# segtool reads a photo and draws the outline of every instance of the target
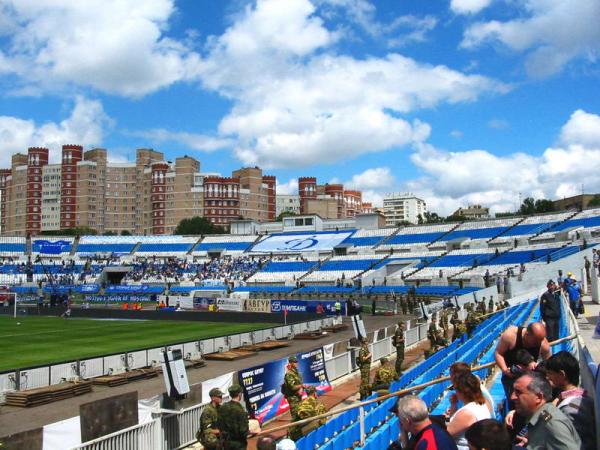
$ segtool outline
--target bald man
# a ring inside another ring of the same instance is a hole
[[[551,349],[547,339],[545,326],[540,322],[534,322],[525,327],[510,326],[502,335],[495,351],[495,360],[502,373],[502,381],[507,399],[510,399],[513,383],[520,374],[511,368],[517,364],[516,353],[521,349],[527,350],[535,361],[530,365],[529,369],[534,369],[540,357],[545,360],[551,356]]]

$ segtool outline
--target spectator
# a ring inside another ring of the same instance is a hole
[[[549,342],[557,340],[559,336],[559,326],[561,314],[560,299],[560,292],[556,290],[556,285],[553,280],[549,280],[547,284],[547,291],[541,296],[540,303],[540,308],[541,316],[545,324],[547,333],[547,338]]]
[[[316,313],[318,314],[322,314],[324,313],[324,309],[322,303],[319,302],[316,308]]]
[[[469,450],[468,442],[465,437],[465,431],[472,425],[478,421],[491,418],[491,414],[485,399],[481,391],[479,379],[472,374],[465,373],[457,376],[454,385],[458,399],[464,403],[464,406],[454,412],[451,417],[447,425],[447,432],[454,438],[459,450]]]
[[[551,355],[551,350],[548,342],[546,338],[546,331],[544,325],[539,322],[534,322],[525,327],[510,326],[502,335],[495,351],[495,359],[498,366],[502,372],[502,382],[505,392],[506,398],[510,400],[512,387],[516,376],[511,370],[511,367],[517,364],[516,355],[519,349],[526,349],[537,363],[539,358],[548,359]]]
[[[275,438],[271,435],[270,434],[265,436],[261,436],[257,441],[257,442],[256,446],[257,450],[276,450],[277,444]]]
[[[493,419],[485,419],[474,423],[465,431],[465,436],[471,450],[511,450],[512,446],[510,436],[505,426],[501,423]]]
[[[552,394],[552,388],[544,376],[538,373],[533,372],[520,377],[515,381],[511,399],[515,404],[517,412],[528,419],[527,430],[527,437],[522,439],[528,450],[539,450],[543,449],[554,450],[574,450],[583,448],[579,437],[571,421],[555,406],[550,402]]]
[[[565,286],[567,293],[569,297],[569,303],[570,307],[576,319],[578,317],[579,313],[583,313],[583,307],[581,297],[581,289],[577,283],[576,279],[571,275],[565,282]]]
[[[586,278],[588,285],[591,283],[591,263],[586,255],[585,257],[584,255],[584,266],[585,270]]]
[[[439,426],[431,421],[429,417],[427,406],[424,401],[415,396],[409,395],[398,400],[395,410],[398,417],[401,433],[400,441],[403,449],[426,450],[436,450],[440,449],[449,450],[456,450],[457,447],[452,437],[444,430]]]
[[[560,391],[558,398],[553,402],[572,422],[586,450],[596,449],[595,421],[594,416],[594,402],[583,388],[579,387],[580,377],[579,363],[573,355],[566,351],[562,351],[555,354],[545,362],[546,375],[552,387]]]
[[[463,362],[455,362],[450,366],[449,373],[450,379],[453,385],[450,389],[454,389],[454,386],[458,377],[464,374],[472,374],[471,369],[469,365]],[[483,395],[486,400],[486,404],[490,412],[491,416],[495,416],[494,409],[494,402],[491,394],[485,385],[485,383],[480,380],[480,389]],[[462,406],[462,402],[459,401],[457,396],[454,393],[451,397],[451,406]],[[448,417],[453,413],[452,408],[445,412]]]

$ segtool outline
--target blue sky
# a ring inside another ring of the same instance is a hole
[[[62,143],[107,147],[114,161],[132,160],[138,147],[154,147],[170,158],[187,153],[200,159],[203,171],[227,173],[243,165],[259,165],[278,177],[279,192],[294,192],[298,176],[313,175],[323,182],[339,181],[364,191],[366,199],[379,205],[386,192],[410,190],[425,198],[430,209],[446,214],[458,207],[478,202],[500,212],[514,208],[519,195],[554,198],[578,194],[583,182],[586,192],[600,192],[600,26],[600,3],[596,0],[331,0],[193,1],[149,0],[142,2],[54,0],[0,0],[0,164],[8,167],[11,154],[31,146],[49,146],[56,161]]]

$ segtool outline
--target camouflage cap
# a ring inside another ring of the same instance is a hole
[[[382,365],[387,363],[388,361],[389,363],[389,359],[386,357],[382,357],[381,359],[380,357],[380,362]]]
[[[297,363],[298,361],[297,357],[293,355],[289,357],[288,360],[291,363]]]
[[[231,385],[228,389],[230,396],[236,396],[242,392],[242,389],[240,385],[233,384],[235,385]]]
[[[212,397],[222,397],[223,395],[222,391],[218,388],[214,388],[209,391],[209,396]]]

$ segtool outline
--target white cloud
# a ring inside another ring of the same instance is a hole
[[[600,15],[600,2],[596,0],[526,0],[522,2],[524,10],[519,18],[505,21],[496,20],[477,23],[469,27],[466,31],[461,45],[466,48],[476,47],[486,42],[498,42],[515,51],[527,52],[526,69],[531,76],[539,78],[551,75],[561,70],[563,66],[573,59],[580,58],[595,61],[600,50],[600,29],[598,22]]]
[[[503,130],[507,129],[511,126],[510,125],[508,121],[504,119],[494,118],[494,119],[489,120],[487,125],[491,128],[497,130]]]
[[[118,0],[57,0],[52,2],[35,0],[6,0],[0,11],[0,36],[3,29],[11,35],[4,49],[0,49],[0,72],[17,75],[26,90],[65,88],[72,84],[92,87],[103,92],[129,96],[140,96],[182,80],[194,79],[200,57],[183,43],[167,36],[169,19],[176,11],[172,0],[145,0],[141,2],[125,2]]]
[[[451,137],[456,138],[454,139],[459,139],[463,137],[464,135],[464,133],[460,130],[454,129],[456,130],[453,130],[449,133]]]
[[[327,163],[424,141],[429,135],[429,126],[417,120],[410,122],[401,117],[402,113],[433,107],[443,102],[453,103],[473,101],[486,92],[504,92],[507,87],[488,78],[476,75],[466,75],[443,66],[429,66],[395,53],[379,58],[373,57],[362,60],[336,54],[331,49],[339,35],[326,29],[314,6],[306,0],[261,0],[254,8],[249,6],[237,21],[222,36],[210,38],[210,51],[202,66],[201,74],[204,85],[231,99],[235,106],[220,123],[219,131],[222,135],[235,137],[240,141],[234,153],[243,163],[267,167],[295,167]],[[292,29],[295,38],[283,39]]]
[[[298,180],[294,178],[289,180],[285,183],[281,183],[277,179],[276,190],[277,194],[290,195],[298,195]]]
[[[416,42],[423,42],[427,40],[427,34],[435,28],[438,22],[436,18],[432,16],[417,17],[412,15],[407,15],[396,18],[389,26],[389,34],[395,34],[388,39],[388,47],[397,47]]]
[[[450,8],[454,13],[459,14],[475,14],[486,8],[491,4],[492,0],[451,0]]]
[[[346,182],[344,185],[351,189],[365,190],[382,189],[390,191],[395,182],[395,179],[389,167],[380,167],[376,168],[370,168],[361,173],[353,175],[352,179]]]
[[[524,197],[529,196],[554,199],[580,192],[580,183],[584,182],[588,192],[600,192],[600,179],[597,175],[600,164],[600,116],[577,110],[563,127],[558,145],[548,148],[538,157],[520,153],[498,156],[484,150],[473,150],[454,152],[439,150],[428,144],[420,144],[411,159],[423,174],[422,178],[409,181],[405,188],[415,191],[426,199],[429,209],[445,214],[451,214],[457,207],[469,204],[480,204],[491,207],[493,212],[513,210],[517,207],[519,193]]]
[[[584,146],[591,146],[600,147],[600,118],[598,115],[587,113],[581,110],[576,110],[571,116],[569,120],[562,128],[560,138],[561,142],[566,143],[571,143],[580,144]]]
[[[112,125],[112,120],[106,115],[100,102],[95,100],[90,100],[83,97],[77,97],[69,117],[58,123],[48,122],[38,125],[32,120],[9,116],[0,116],[0,140],[2,144],[2,152],[0,152],[0,167],[9,167],[12,154],[18,152],[26,152],[29,146],[41,146],[50,148],[50,162],[60,162],[60,150],[63,144],[79,144],[85,146],[92,146],[101,144],[105,130]]]
[[[174,142],[179,143],[190,149],[205,152],[211,152],[234,146],[234,141],[230,139],[225,139],[212,136],[194,133],[169,131],[165,129],[160,128],[150,130],[130,132],[129,135],[141,137],[155,143]]]

